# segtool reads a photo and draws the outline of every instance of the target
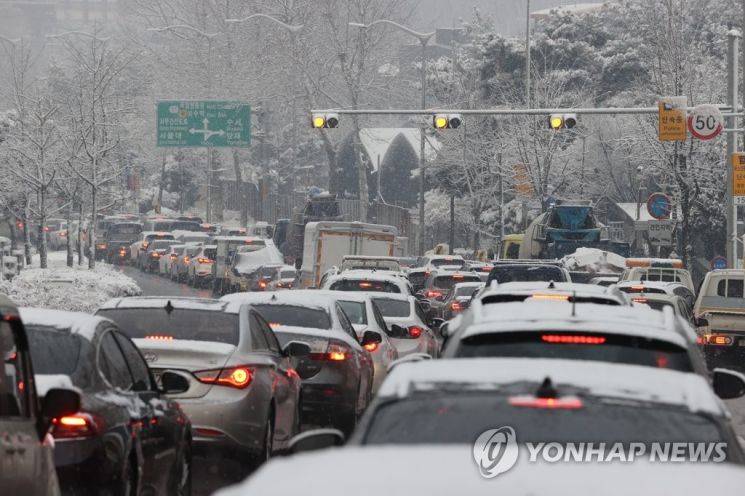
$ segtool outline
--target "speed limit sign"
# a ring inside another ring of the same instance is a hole
[[[692,135],[696,138],[702,140],[710,140],[720,135],[723,129],[723,116],[717,107],[713,105],[699,105],[692,110],[688,117],[688,127]]]

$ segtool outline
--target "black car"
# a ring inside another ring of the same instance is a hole
[[[144,250],[139,253],[138,265],[141,271],[150,272],[157,272],[159,268],[160,258],[170,251],[170,246],[180,242],[173,240],[152,240]]]
[[[54,459],[62,489],[74,494],[110,494],[121,495],[152,494],[189,495],[191,486],[191,424],[179,406],[165,397],[165,393],[178,393],[188,388],[188,381],[177,372],[164,372],[160,379],[164,389],[157,387],[147,363],[131,340],[110,320],[81,313],[36,309],[21,309],[21,315],[26,322],[37,387],[42,395],[47,387],[59,385],[79,388],[82,397],[79,410],[56,419],[50,431],[56,441]]]
[[[424,296],[430,303],[435,316],[440,317],[444,314],[444,301],[448,296],[450,292],[456,284],[465,283],[481,283],[481,280],[477,274],[467,271],[435,271],[430,273],[426,280],[422,291]]]
[[[120,263],[126,262],[129,258],[129,248],[131,244],[138,240],[142,229],[142,224],[138,222],[120,222],[110,226],[104,239],[106,246],[106,258],[109,263],[121,262]]]
[[[68,389],[48,388],[43,402],[38,401],[37,387],[33,377],[32,361],[26,331],[15,306],[6,296],[0,296],[0,357],[2,361],[0,368],[0,475],[0,492],[4,495],[57,495],[60,491],[53,458],[53,446],[47,433],[53,419],[64,418],[77,412],[80,406],[80,395],[76,392]]]
[[[499,283],[516,282],[532,282],[543,281],[548,282],[552,281],[557,282],[572,282],[569,272],[558,263],[551,262],[531,261],[520,262],[512,261],[503,263],[497,262],[489,274],[486,284],[489,285],[493,280]]]

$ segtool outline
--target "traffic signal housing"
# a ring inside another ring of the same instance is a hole
[[[569,129],[574,128],[577,124],[578,120],[576,114],[550,114],[548,121],[548,125],[549,129],[555,130],[564,129]]]
[[[330,129],[337,128],[339,124],[339,118],[338,114],[334,113],[330,113],[326,114],[312,114],[312,124],[313,128],[318,129]]]
[[[439,130],[446,129],[456,129],[460,127],[462,123],[462,116],[459,114],[436,114],[433,118],[433,124],[434,128]]]

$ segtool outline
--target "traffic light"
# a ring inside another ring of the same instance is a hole
[[[327,114],[312,114],[312,124],[313,128],[317,129],[332,128],[337,128],[339,124],[339,118],[338,114],[334,113]]]
[[[549,129],[555,130],[564,129],[569,129],[574,128],[577,124],[577,114],[552,114],[549,116],[548,123]]]
[[[462,123],[462,116],[459,114],[436,114],[433,118],[433,125],[437,130],[446,129],[456,129],[460,127]]]

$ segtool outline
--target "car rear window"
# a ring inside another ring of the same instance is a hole
[[[639,337],[602,333],[570,333],[547,330],[538,332],[512,332],[479,334],[463,338],[457,345],[454,356],[464,358],[487,357],[554,358],[578,360],[588,360],[663,368],[687,372],[691,372],[693,368],[686,349],[665,341]]]
[[[331,321],[329,316],[325,310],[297,305],[281,305],[260,304],[252,306],[273,326],[283,325],[282,326],[302,327],[327,330],[331,328]]]
[[[135,339],[191,340],[196,341],[219,342],[228,344],[237,345],[239,340],[239,322],[237,314],[230,314],[214,310],[171,308],[170,312],[165,308],[139,308],[107,309],[101,310],[96,314],[114,320],[129,337]]]
[[[390,317],[394,318],[409,317],[411,313],[411,305],[409,301],[404,301],[379,298],[372,299],[373,300],[384,317]]]
[[[38,374],[57,374],[72,375],[77,368],[81,353],[82,338],[67,331],[60,331],[52,327],[31,325],[26,325],[34,372]]]
[[[615,401],[594,397],[580,396],[581,407],[569,409],[514,406],[510,403],[517,397],[493,392],[441,392],[435,385],[424,394],[418,393],[402,400],[384,404],[374,413],[362,443],[368,445],[457,444],[470,445],[483,432],[499,426],[511,426],[517,434],[519,443],[557,442],[630,443],[677,442],[721,442],[724,437],[715,420],[681,409],[655,404]],[[525,397],[524,389],[519,395]]]
[[[434,278],[433,285],[434,288],[450,290],[456,284],[466,282],[480,282],[480,278],[476,275],[448,275],[444,276],[437,276]]]
[[[463,286],[465,287],[460,287],[456,288],[455,292],[455,296],[472,296],[476,291],[480,289],[480,287],[478,286]]]
[[[411,284],[416,287],[421,287],[424,285],[426,277],[427,277],[425,272],[414,272],[408,274],[408,278]]]
[[[330,290],[339,291],[358,291],[373,292],[396,293],[400,295],[401,291],[398,285],[388,281],[374,281],[360,280],[347,279],[336,281],[330,285]]]
[[[366,325],[367,323],[366,306],[364,302],[343,301],[339,301],[339,303],[352,324]]]
[[[539,282],[543,281],[568,282],[565,273],[559,267],[544,265],[529,265],[515,265],[495,266],[490,273],[488,279],[487,284],[495,279],[498,283],[517,282]]]
[[[450,266],[457,266],[462,268],[465,267],[466,263],[463,259],[435,259],[430,262],[430,266],[431,265],[435,267]]]

